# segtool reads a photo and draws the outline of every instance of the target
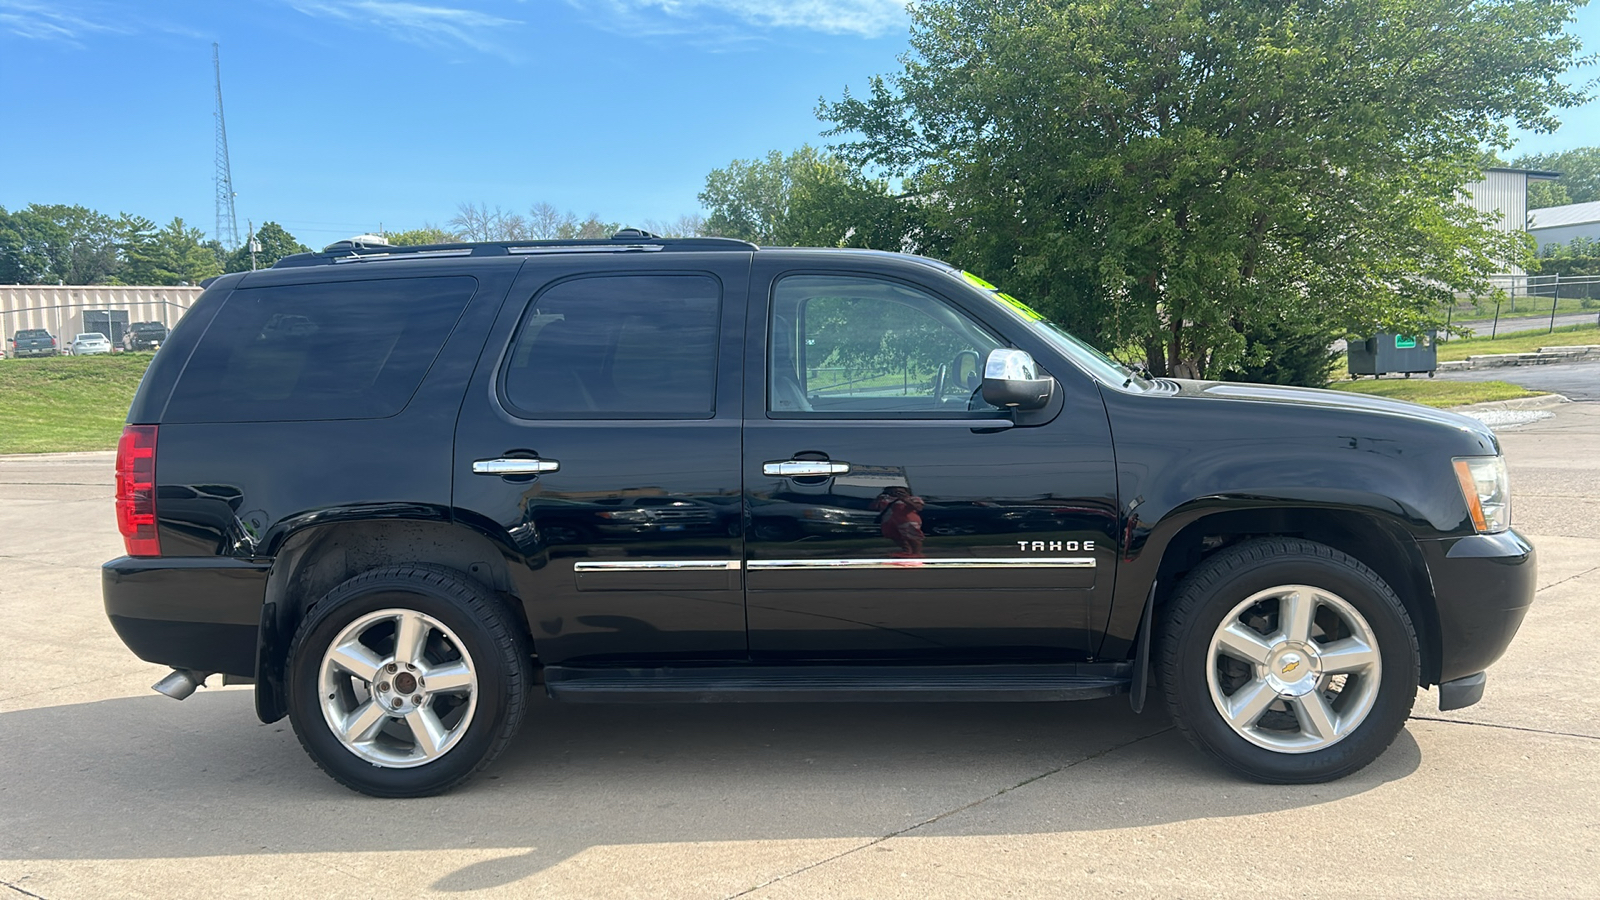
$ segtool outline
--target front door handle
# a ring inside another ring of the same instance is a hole
[[[792,459],[788,461],[763,463],[762,468],[763,475],[779,477],[809,477],[842,475],[850,472],[850,464],[843,462],[820,460],[800,460]]]
[[[557,472],[560,468],[560,463],[555,460],[532,458],[503,458],[478,460],[472,463],[472,473],[477,474],[498,476],[517,475],[535,475]]]

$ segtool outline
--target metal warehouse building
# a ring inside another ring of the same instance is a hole
[[[1529,233],[1534,236],[1541,250],[1548,244],[1568,244],[1575,238],[1586,238],[1600,242],[1600,201],[1534,209],[1529,215]]]
[[[180,320],[203,289],[195,286],[0,285],[0,334],[7,342],[21,329],[45,328],[64,345],[78,333],[92,331],[103,333],[116,345],[131,322],[158,321],[172,327]]]

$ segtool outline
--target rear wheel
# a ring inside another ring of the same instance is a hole
[[[510,612],[480,584],[453,570],[431,565],[402,565],[373,570],[341,583],[315,606],[297,631],[288,661],[289,715],[302,745],[325,772],[352,789],[378,797],[424,796],[448,790],[491,762],[509,742],[521,721],[531,678],[525,639]]]
[[[1386,583],[1362,563],[1330,547],[1302,540],[1274,538],[1248,541],[1207,560],[1185,580],[1169,608],[1160,659],[1168,706],[1187,738],[1230,768],[1252,779],[1275,783],[1311,783],[1341,778],[1371,763],[1391,744],[1411,711],[1419,679],[1419,658],[1414,630],[1404,607]]]

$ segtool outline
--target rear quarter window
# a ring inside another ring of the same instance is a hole
[[[476,278],[450,277],[375,280],[240,289],[230,295],[197,346],[177,384],[162,421],[175,423],[281,421],[383,418],[400,412],[415,392],[477,288]]]

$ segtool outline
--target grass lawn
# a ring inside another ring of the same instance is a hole
[[[1420,375],[1409,379],[1398,376],[1389,376],[1381,379],[1365,378],[1354,381],[1344,380],[1329,384],[1332,389],[1366,394],[1407,401],[1433,407],[1446,407],[1540,395],[1545,392],[1533,391],[1502,381],[1466,382],[1432,380]]]
[[[0,454],[115,449],[133,395],[154,353],[124,353],[93,356],[0,360]]]
[[[1473,355],[1528,352],[1535,351],[1542,347],[1600,344],[1600,325],[1578,325],[1557,328],[1552,334],[1543,331],[1518,333],[1497,338],[1492,340],[1482,337],[1453,339],[1439,344],[1437,357],[1440,361],[1461,360]]]

